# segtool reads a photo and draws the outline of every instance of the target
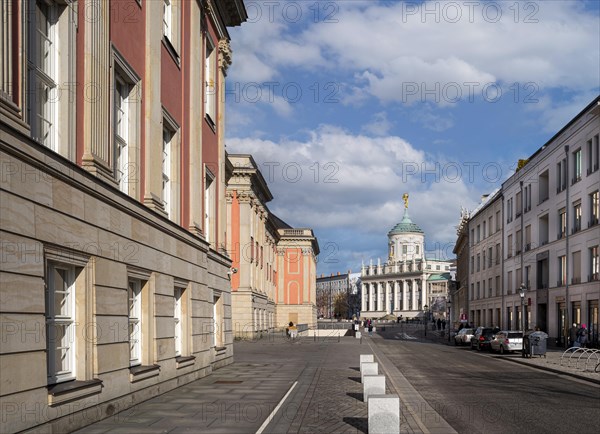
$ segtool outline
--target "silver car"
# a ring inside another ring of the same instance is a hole
[[[498,331],[495,335],[490,342],[490,351],[493,352],[497,351],[503,354],[506,352],[518,351],[522,351],[523,339],[523,331]]]
[[[470,328],[464,328],[460,330],[459,330],[457,334],[454,336],[454,339],[455,345],[465,345],[470,344],[471,338],[473,337],[474,333],[474,329]]]

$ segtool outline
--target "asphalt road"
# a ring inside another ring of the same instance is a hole
[[[385,339],[373,339],[374,343],[378,346],[431,406],[459,433],[597,433],[600,425],[600,386],[575,379],[535,369],[471,350],[467,347],[457,347],[422,341],[418,331],[407,327],[402,333],[399,327],[388,328],[385,332],[379,332]],[[429,414],[421,412],[421,418],[436,417],[435,413]]]

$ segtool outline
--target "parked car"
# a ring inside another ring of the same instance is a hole
[[[494,329],[490,327],[478,327],[470,341],[471,345],[471,349],[477,349],[479,352],[483,349],[489,349],[490,344],[490,340],[491,340],[494,334]]]
[[[462,328],[454,337],[455,346],[456,345],[461,345],[461,346],[469,344],[474,333],[474,329],[470,328]]]
[[[496,333],[493,338],[490,342],[490,352],[499,351],[502,355],[506,352],[518,351],[522,351],[523,337],[523,331],[501,331]]]

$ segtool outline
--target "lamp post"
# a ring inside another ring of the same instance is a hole
[[[450,342],[450,336],[452,328],[451,312],[451,308],[452,302],[448,299],[446,302],[448,315],[447,316],[448,339],[448,342]]]
[[[426,338],[427,334],[428,319],[428,305],[424,305],[424,318],[425,316],[424,325],[424,335]]]
[[[522,283],[519,288],[519,293],[521,300],[521,327],[523,335],[522,340],[522,357],[526,357],[525,350],[525,327],[524,304],[524,300],[526,292],[527,289],[525,284],[523,283]]]

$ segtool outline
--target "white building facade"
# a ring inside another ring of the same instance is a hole
[[[520,303],[519,286],[525,284],[524,310],[526,328],[541,327],[560,345],[564,343],[570,323],[585,324],[592,330],[591,342],[598,343],[600,283],[599,245],[600,241],[600,195],[599,145],[600,129],[600,97],[596,99],[526,161],[522,167],[502,185],[505,218],[504,243],[505,312],[507,324],[515,328],[520,324]]]
[[[435,287],[437,292],[443,279],[446,290],[436,293],[435,297],[447,297],[449,274],[451,263],[447,261],[441,261],[426,258],[424,250],[425,244],[425,234],[419,226],[412,222],[408,214],[407,199],[404,217],[388,234],[388,261],[382,265],[378,259],[377,265],[362,266],[361,275],[362,288],[361,295],[361,317],[378,319],[390,315],[406,318],[426,318],[433,301],[430,289]],[[433,275],[440,276],[433,279],[428,285],[428,281]]]

